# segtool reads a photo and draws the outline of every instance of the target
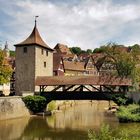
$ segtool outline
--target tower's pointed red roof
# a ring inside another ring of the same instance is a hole
[[[38,45],[42,47],[44,47],[50,50],[51,51],[52,51],[54,50],[50,48],[43,40],[40,35],[38,30],[36,26],[36,22],[34,28],[32,32],[28,38],[22,42],[14,45],[17,47],[19,46],[30,45]]]

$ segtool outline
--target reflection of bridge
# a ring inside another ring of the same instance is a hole
[[[118,94],[123,93],[123,94],[128,92],[128,87],[133,85],[130,79],[111,76],[107,77],[103,77],[87,76],[75,76],[77,77],[71,76],[50,76],[47,77],[37,77],[36,82],[36,86],[39,86],[41,95],[42,95],[51,100],[109,100],[111,94]],[[45,91],[49,86],[53,87],[53,89],[49,91]]]

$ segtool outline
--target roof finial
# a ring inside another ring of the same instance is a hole
[[[40,16],[35,16],[35,28],[36,26],[37,18]]]

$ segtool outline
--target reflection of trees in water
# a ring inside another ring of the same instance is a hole
[[[20,138],[15,140],[44,140],[50,139],[53,140],[60,140],[58,139],[65,140],[69,140],[73,139],[73,136],[76,140],[80,139],[79,140],[83,139],[81,140],[87,139],[87,132],[83,131],[75,130],[73,130],[69,128],[61,129],[57,129],[50,127],[47,123],[46,118],[43,119],[42,117],[35,117],[30,119],[28,124],[26,128],[24,130]],[[83,136],[84,134],[84,138]]]
[[[18,139],[21,135],[23,133],[24,129],[28,123],[29,119],[28,117],[26,118],[19,118],[15,119],[7,120],[0,121],[0,140],[11,140]]]

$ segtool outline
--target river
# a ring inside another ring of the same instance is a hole
[[[97,131],[98,131],[102,124],[109,124],[111,128],[119,130],[119,129],[129,131],[137,131],[139,132],[135,134],[139,136],[140,128],[140,124],[138,123],[120,124],[115,116],[116,115],[110,115],[104,112],[104,108],[107,107],[107,104],[103,102],[95,102],[91,103],[87,102],[89,103],[84,103],[76,105],[65,110],[65,109],[51,116],[44,117],[40,117],[22,118],[3,121],[0,121],[0,140],[86,140],[88,139],[87,134],[88,130],[91,129]]]

